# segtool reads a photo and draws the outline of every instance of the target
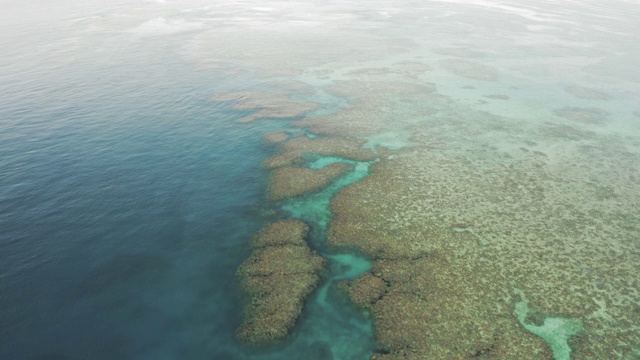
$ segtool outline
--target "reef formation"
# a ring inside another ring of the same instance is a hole
[[[640,338],[637,331],[639,298],[637,277],[640,249],[636,241],[640,219],[633,210],[640,201],[640,180],[623,174],[640,173],[637,156],[590,130],[607,120],[607,112],[594,108],[563,108],[555,114],[575,122],[575,128],[560,122],[518,123],[513,120],[456,106],[452,100],[435,92],[430,86],[393,81],[370,83],[350,81],[333,86],[334,93],[353,98],[351,107],[328,115],[309,116],[293,124],[324,136],[313,140],[303,135],[278,142],[280,152],[264,162],[282,188],[294,189],[292,181],[322,175],[318,170],[296,168],[318,154],[362,160],[381,159],[371,167],[369,176],[342,189],[331,201],[332,217],[327,230],[328,245],[334,249],[346,249],[366,255],[373,261],[371,271],[346,284],[346,294],[374,319],[376,338],[382,350],[372,356],[376,359],[429,358],[525,358],[529,359],[608,358],[632,353]],[[364,149],[377,133],[411,133],[405,147]],[[512,135],[527,132],[527,139]],[[494,77],[482,75],[478,79],[487,80]],[[386,107],[382,113],[375,106]]]
[[[238,268],[238,276],[243,287],[249,295],[250,299],[246,309],[243,321],[237,331],[237,335],[241,340],[255,344],[263,344],[282,339],[290,332],[302,310],[304,300],[318,284],[327,261],[311,250],[305,240],[310,228],[305,223],[295,220],[281,220],[270,224],[259,231],[251,242],[253,249],[251,256]]]
[[[418,56],[400,61],[389,58],[379,62],[319,66],[301,75],[320,89],[317,93],[300,83],[283,89],[294,92],[303,91],[309,102],[319,93],[346,100],[330,110],[297,117],[286,131],[266,134],[265,139],[279,150],[262,164],[272,173],[266,195],[272,202],[313,193],[325,187],[346,171],[343,163],[316,169],[308,165],[322,156],[371,164],[366,175],[341,189],[331,200],[325,246],[332,251],[351,251],[371,260],[371,269],[355,279],[338,281],[345,294],[372,319],[379,348],[371,359],[419,359],[482,358],[511,359],[631,359],[640,357],[640,245],[637,240],[640,235],[640,144],[631,137],[613,131],[621,111],[639,116],[637,108],[614,109],[615,93],[576,85],[579,81],[551,87],[557,94],[523,105],[527,96],[538,96],[537,87],[513,83],[515,70],[530,80],[551,70],[534,66],[518,69],[488,59],[491,54],[468,46],[436,48],[429,56],[441,55],[431,60]],[[491,113],[476,103],[481,95],[509,106],[509,113]],[[449,81],[466,94],[453,93]],[[472,103],[467,93],[477,93]]]
[[[280,201],[287,198],[294,197],[317,191],[325,187],[333,181],[354,167],[345,163],[334,163],[319,169],[311,169],[306,167],[290,166],[281,167],[274,170],[271,175],[267,189],[267,196],[270,201]]]
[[[273,144],[275,144],[283,142],[289,138],[290,136],[287,132],[283,131],[273,131],[275,132],[270,132],[263,135],[263,139],[268,143]]]
[[[288,119],[300,116],[307,112],[313,110],[318,106],[313,102],[297,101],[290,98],[286,93],[270,92],[258,92],[243,91],[239,92],[230,92],[217,94],[211,98],[212,101],[221,102],[232,102],[235,110],[254,110],[252,114],[240,118],[236,121],[244,123],[263,118],[278,119]]]
[[[305,137],[299,137],[280,143],[280,152],[266,160],[263,165],[267,168],[271,169],[283,166],[301,165],[317,156],[331,156],[360,161],[371,161],[379,157],[372,151],[367,149],[363,149],[364,140],[348,137],[327,137],[312,139]]]

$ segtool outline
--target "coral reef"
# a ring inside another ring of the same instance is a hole
[[[250,343],[259,344],[271,342],[284,338],[290,331],[301,312],[304,300],[320,281],[320,274],[326,266],[326,260],[309,249],[305,240],[309,230],[308,225],[296,220],[283,220],[271,224],[260,230],[252,241],[253,253],[238,269],[238,276],[244,288],[250,296],[250,301],[247,307],[243,321],[237,331],[237,336],[242,340]]]
[[[383,279],[368,272],[367,272],[350,283],[347,288],[347,292],[350,298],[357,304],[365,308],[370,310],[372,305],[382,298],[387,293],[387,284]]]
[[[298,137],[278,143],[281,152],[264,162],[267,168],[281,168],[282,175],[309,160],[319,155],[366,161],[383,159],[371,167],[371,175],[342,189],[331,201],[332,216],[327,231],[328,245],[336,249],[356,250],[374,261],[371,270],[344,287],[350,298],[369,312],[374,319],[376,336],[382,348],[373,359],[482,357],[548,359],[559,353],[578,358],[607,358],[631,355],[639,342],[637,325],[640,302],[638,280],[631,275],[640,267],[640,248],[631,240],[637,238],[639,218],[633,215],[640,184],[632,174],[640,173],[636,155],[617,145],[621,142],[584,129],[579,124],[569,125],[547,122],[525,123],[483,112],[473,111],[435,92],[432,87],[401,81],[342,81],[329,88],[331,93],[351,99],[350,107],[335,113],[308,117],[293,124],[328,137],[313,139]],[[414,146],[375,152],[363,148],[366,138],[408,132]],[[567,108],[556,110],[558,116],[587,125],[605,123],[609,114],[597,108]],[[456,63],[455,72],[479,80],[496,80],[493,71],[468,62]],[[581,323],[585,331],[569,330],[563,344],[553,344],[546,335],[548,326]],[[527,295],[529,309],[525,320],[517,313],[523,306],[518,290]],[[376,78],[385,76],[384,72],[375,71]],[[615,271],[604,265],[617,263]],[[621,201],[621,194],[631,194]]]
[[[359,139],[336,137],[311,139],[304,137],[298,137],[280,144],[280,153],[268,158],[263,165],[267,168],[274,168],[284,166],[299,165],[305,162],[309,155],[333,156],[360,161],[370,161],[379,157],[373,151],[361,148],[365,141]]]
[[[380,133],[391,127],[396,128],[405,121],[414,121],[408,119],[419,119],[434,110],[422,108],[405,107],[403,103],[408,99],[437,97],[434,87],[429,84],[404,81],[382,81],[368,82],[352,80],[340,82],[330,87],[328,91],[337,96],[352,98],[352,102],[348,108],[332,114],[307,117],[294,123],[295,126],[307,128],[315,134],[339,136],[364,137]],[[385,109],[388,111],[380,111],[380,107]]]
[[[332,200],[327,245],[363,253],[373,264],[369,272],[345,284],[344,291],[374,319],[376,337],[382,347],[372,359],[433,358],[479,358],[545,359],[569,354],[576,359],[633,358],[640,343],[640,293],[636,274],[640,271],[638,196],[640,189],[638,155],[625,147],[627,140],[602,134],[609,128],[592,129],[585,125],[605,125],[611,115],[597,107],[570,107],[529,112],[527,107],[516,108],[521,116],[495,115],[438,93],[436,86],[427,82],[428,65],[417,56],[404,69],[395,61],[325,65],[311,69],[300,79],[321,78],[323,99],[346,98],[349,105],[338,111],[305,117],[293,123],[317,138],[281,133],[266,134],[265,141],[278,145],[280,152],[265,161],[263,166],[274,170],[268,190],[271,201],[311,192],[327,185],[326,173],[301,166],[321,155],[361,161],[382,160],[371,166],[371,175],[342,189]],[[315,285],[315,266],[306,267],[294,261],[279,261],[273,257],[306,258],[305,247],[297,243],[305,235],[280,236],[276,227],[272,236],[256,236],[251,272],[241,270],[244,285],[256,294],[247,318],[255,330],[241,330],[245,338],[268,339],[284,336],[294,321],[302,300]],[[537,77],[553,74],[549,66],[506,67],[475,48],[462,44],[434,51],[454,58],[440,61],[432,79],[458,77],[454,82],[469,82],[489,99],[509,100],[499,92],[511,84],[487,83],[515,71]],[[608,100],[610,95],[588,87],[568,86],[564,92],[583,100]],[[236,107],[247,110],[258,109],[248,118],[271,117],[268,104],[241,98]],[[385,147],[375,138],[401,138],[405,133],[410,146]],[[550,328],[568,325],[561,343],[553,343],[548,336]],[[296,272],[296,285],[284,285],[283,273]],[[279,291],[294,288],[294,300],[286,300]],[[293,82],[289,88],[306,92],[307,85]],[[283,95],[274,106],[290,99]],[[273,265],[282,270],[274,275]],[[333,109],[346,105],[338,101]]]
[[[287,132],[283,131],[273,131],[275,132],[270,132],[263,135],[263,139],[267,142],[271,144],[277,144],[286,141],[290,136]]]
[[[233,102],[233,108],[237,110],[256,110],[252,114],[241,118],[236,121],[240,122],[249,122],[259,118],[289,119],[298,117],[308,112],[317,108],[317,104],[303,101],[294,101],[287,93],[254,92],[244,91],[242,92],[230,92],[217,94],[211,97],[211,101],[226,102]]]
[[[299,167],[287,166],[278,168],[274,170],[270,177],[267,189],[267,196],[270,201],[279,201],[288,198],[314,192],[319,190],[326,186],[334,180],[353,168],[353,166],[345,163],[334,163],[319,169],[312,169],[304,167]]]
[[[640,173],[637,155],[615,147],[615,142],[585,138],[593,143],[579,152],[566,153],[561,166],[531,151],[502,157],[486,151],[478,144],[466,143],[464,151],[447,153],[421,147],[399,153],[374,165],[370,176],[342,190],[332,201],[333,218],[328,231],[328,240],[332,246],[354,249],[369,255],[374,260],[371,272],[352,283],[349,292],[354,301],[371,309],[378,341],[389,352],[376,354],[374,359],[491,357],[505,358],[550,359],[553,352],[567,354],[566,348],[545,342],[542,324],[583,324],[585,332],[567,331],[573,358],[603,358],[630,357],[640,340],[638,329],[640,300],[640,283],[635,275],[640,268],[640,248],[637,241],[640,219],[634,209],[640,198],[640,182],[622,174]],[[517,289],[526,294],[539,319],[536,326],[522,326],[515,313],[522,301]],[[606,197],[600,184],[607,184]]]

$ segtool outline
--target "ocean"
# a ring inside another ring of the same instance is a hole
[[[377,331],[388,325],[380,308],[357,306],[337,285],[371,272],[385,278],[380,263],[421,256],[355,244],[343,247],[327,244],[338,231],[331,227],[336,194],[368,177],[374,168],[381,175],[396,156],[405,159],[422,145],[452,159],[479,154],[473,144],[457,153],[459,144],[486,142],[488,152],[544,154],[557,172],[563,174],[567,152],[593,149],[582,143],[596,138],[626,149],[625,167],[616,167],[618,179],[636,176],[640,132],[639,73],[637,69],[640,4],[620,1],[606,7],[590,1],[533,3],[504,1],[352,2],[163,1],[59,2],[0,0],[0,251],[0,359],[367,359],[373,356],[393,356],[403,342]],[[288,338],[258,347],[244,343],[234,336],[250,301],[238,280],[236,271],[251,254],[250,240],[264,225],[282,218],[296,218],[312,226],[309,247],[330,261],[317,289],[310,294]],[[321,190],[275,203],[266,199],[270,170],[263,162],[280,151],[261,136],[278,131],[312,140],[336,135],[322,125],[303,123],[307,117],[330,118],[329,127],[344,128],[345,136],[363,141],[362,148],[376,152],[375,161],[325,150],[297,165],[317,169],[339,161],[354,168]],[[264,116],[249,122],[237,122],[269,104],[238,106],[238,101],[213,101],[212,95],[236,92],[262,93],[283,91],[294,101],[313,101],[318,107],[292,116]],[[580,328],[550,347],[556,360],[566,358],[582,345],[567,340],[578,333],[620,334],[600,324],[594,308],[584,314],[532,301],[551,319],[580,319]],[[514,279],[506,292],[525,292],[505,302],[507,318],[527,336],[554,343],[521,312],[525,299],[544,295]],[[449,217],[444,210],[438,219],[455,222],[453,239],[471,234],[483,245],[500,243],[500,237],[473,218]],[[629,216],[619,248],[630,269],[638,269],[636,212],[631,205],[618,212]],[[640,357],[638,327],[629,325],[611,353],[627,359]],[[637,318],[637,289],[612,303]],[[635,180],[597,191],[635,197]],[[420,233],[408,217],[383,226],[388,230],[404,224],[414,234]],[[426,90],[390,83],[407,79],[419,82]],[[428,246],[423,252],[448,258],[445,250]],[[609,315],[615,322],[635,320],[614,311]],[[544,141],[530,136],[530,129],[545,129]],[[400,226],[387,239],[405,236]],[[524,150],[513,144],[516,138],[528,144]],[[599,297],[589,303],[606,310]],[[592,184],[608,181],[593,174]],[[580,359],[596,354],[583,349]],[[457,202],[437,203],[455,209]],[[507,248],[497,245],[494,255]],[[395,214],[408,214],[408,206]]]

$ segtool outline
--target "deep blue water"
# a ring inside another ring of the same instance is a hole
[[[204,99],[181,99],[180,103],[144,104],[157,110],[150,113],[117,104],[73,103],[66,106],[43,104],[35,109],[15,111],[15,127],[8,130],[23,135],[3,142],[2,157],[4,163],[2,195],[3,293],[1,305],[6,315],[2,319],[2,358],[21,358],[47,351],[64,353],[80,358],[102,354],[108,359],[138,353],[178,339],[166,338],[169,333],[188,333],[217,330],[215,324],[186,325],[189,318],[203,321],[209,307],[206,302],[234,286],[229,280],[242,250],[229,244],[240,242],[254,225],[242,223],[244,208],[258,197],[260,190],[255,144],[230,127],[231,118],[213,110]],[[230,151],[246,155],[233,161],[227,159]],[[231,322],[237,311],[228,308]]]
[[[242,310],[233,272],[248,253],[247,239],[261,223],[247,212],[263,200],[264,174],[259,165],[269,151],[258,139],[262,132],[283,124],[239,125],[233,121],[239,115],[207,100],[224,79],[211,72],[201,74],[184,64],[152,64],[143,68],[132,65],[102,73],[129,79],[123,83],[101,77],[89,68],[79,73],[64,68],[58,73],[70,76],[63,82],[32,81],[21,85],[10,102],[2,103],[0,197],[0,278],[1,284],[0,359],[27,359],[50,354],[48,358],[93,359],[136,358],[216,358],[216,345],[231,341]],[[172,77],[156,83],[157,79],[170,68]]]
[[[259,166],[274,150],[259,139],[264,132],[287,128],[289,122],[274,120],[241,125],[234,120],[246,115],[209,99],[213,93],[230,89],[248,90],[259,84],[224,69],[201,69],[173,55],[166,39],[134,45],[118,34],[99,39],[110,52],[107,58],[92,46],[68,58],[66,49],[29,55],[17,51],[5,54],[0,87],[0,359],[314,359],[367,358],[374,347],[369,321],[327,285],[312,296],[291,338],[268,348],[251,348],[237,342],[233,334],[240,321],[245,300],[234,273],[250,253],[248,239],[268,220],[257,215],[270,205],[263,199],[267,173]],[[342,276],[363,263],[347,256],[332,265],[332,274]],[[318,238],[321,243],[322,229],[315,229]]]

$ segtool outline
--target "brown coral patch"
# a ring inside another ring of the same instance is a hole
[[[366,308],[370,308],[372,304],[373,304],[380,300],[385,294],[387,290],[387,283],[381,278],[367,272],[350,283],[347,290],[349,297],[357,304]]]
[[[261,229],[251,241],[252,248],[259,248],[273,246],[282,246],[287,245],[304,246],[306,245],[305,238],[307,236],[309,229],[308,225],[300,221],[288,219],[289,220],[282,220],[272,223]]]
[[[369,109],[367,106],[368,101],[360,101],[349,108],[333,114],[310,117],[297,121],[292,125],[307,128],[315,134],[324,135],[334,135],[339,136],[344,135],[358,137],[371,135],[382,131],[386,122],[384,114],[378,113]]]
[[[284,199],[318,191],[328,185],[334,180],[354,167],[344,163],[335,163],[326,166],[320,169],[313,169],[302,167],[296,167],[288,166],[275,169],[270,177],[267,189],[267,197],[272,201],[279,201]]]
[[[288,94],[284,93],[254,92],[245,91],[241,92],[231,92],[216,94],[211,99],[212,101],[225,102],[234,102],[233,108],[237,110],[257,110],[250,115],[241,118],[236,121],[240,122],[248,122],[262,118],[287,119],[298,117],[308,112],[317,108],[317,104],[310,102],[292,100]]]
[[[263,135],[263,139],[267,142],[271,144],[277,144],[286,141],[290,136],[287,132],[283,131],[275,131],[273,132],[269,132]]]
[[[256,251],[245,263],[244,267],[240,271],[249,276],[258,276],[262,277],[276,275],[283,275],[301,273],[313,273],[324,260],[320,257],[313,257],[311,252],[306,246],[296,245],[280,245],[276,246],[270,246],[264,247]],[[302,259],[310,260],[312,261],[299,261]]]
[[[606,123],[609,114],[605,111],[601,109],[592,107],[587,108],[569,107],[564,108],[555,110],[555,114],[565,119],[584,124],[591,125],[601,125]]]
[[[252,243],[254,250],[250,258],[245,261],[238,270],[238,275],[244,288],[252,298],[246,309],[243,321],[237,331],[237,335],[241,340],[251,343],[266,343],[284,338],[290,331],[301,312],[304,300],[320,281],[320,273],[326,265],[326,260],[309,249],[304,239],[309,230],[308,226],[296,220],[284,220],[269,225],[258,232]]]
[[[376,159],[377,155],[373,151],[361,148],[365,141],[351,138],[341,138],[337,137],[325,138],[311,139],[304,137],[300,137],[285,142],[281,144],[281,152],[267,159],[263,164],[266,168],[273,168],[300,164],[304,162],[306,156],[310,154],[315,154],[323,156],[335,156],[360,161],[370,161]]]
[[[303,273],[285,276],[296,280],[284,279],[284,276],[271,277],[263,279],[259,277],[253,277],[244,284],[247,289],[251,287],[256,290],[250,290],[254,295],[249,305],[243,321],[237,331],[237,336],[243,341],[255,344],[263,344],[282,339],[288,335],[295,323],[301,312],[304,299],[317,285],[319,281],[319,276]]]
[[[595,89],[590,88],[581,86],[568,86],[563,90],[569,94],[582,99],[591,100],[609,100],[610,96],[606,94]]]

